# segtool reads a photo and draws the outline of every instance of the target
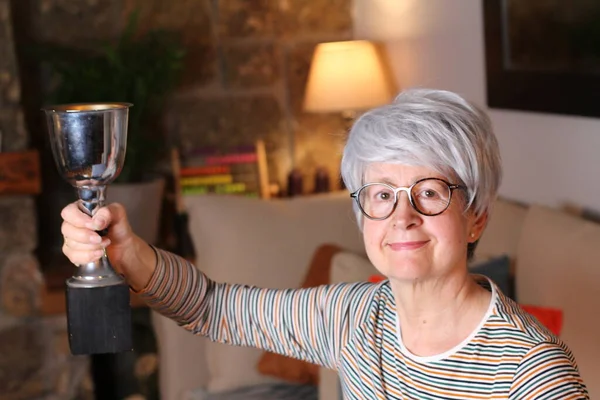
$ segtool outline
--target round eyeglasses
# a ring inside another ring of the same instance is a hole
[[[356,191],[350,194],[354,198],[363,214],[370,219],[375,220],[383,220],[389,217],[394,211],[398,202],[399,192],[406,192],[408,196],[411,206],[419,213],[426,216],[435,216],[444,212],[450,205],[452,194],[454,189],[466,189],[466,187],[456,184],[451,184],[439,178],[426,178],[419,180],[409,187],[402,187],[394,188],[393,186],[383,183],[370,183],[366,184]]]

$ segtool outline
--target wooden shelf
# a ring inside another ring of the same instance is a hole
[[[35,195],[41,193],[41,183],[39,153],[35,150],[20,152],[0,152],[0,195],[4,195],[9,194],[13,195],[22,194],[28,194]]]

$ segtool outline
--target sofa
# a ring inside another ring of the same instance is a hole
[[[315,252],[324,245],[333,245],[338,249],[331,257],[326,276],[330,283],[366,280],[376,272],[367,260],[348,192],[338,192],[285,199],[262,200],[232,196],[204,195],[185,197],[190,230],[197,253],[196,265],[213,280],[276,288],[301,287]],[[600,383],[594,380],[600,373],[600,343],[598,331],[600,323],[595,317],[600,301],[593,288],[600,280],[600,225],[569,212],[537,205],[523,205],[500,198],[495,204],[486,230],[476,250],[473,266],[498,257],[506,257],[510,262],[510,275],[514,280],[514,295],[519,303],[562,310],[563,316],[562,338],[573,350],[591,397],[600,396]],[[290,385],[296,392],[308,388],[306,382],[291,382],[282,375],[262,373],[257,366],[266,356],[262,350],[222,345],[194,335],[154,312],[153,321],[159,352],[159,382],[162,400],[238,399],[227,394],[260,387]],[[314,391],[303,397],[332,400],[341,398],[336,371],[317,367],[317,379],[312,382]]]

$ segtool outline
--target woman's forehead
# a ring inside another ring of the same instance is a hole
[[[365,173],[365,183],[373,182],[375,181],[392,184],[398,186],[409,185],[420,179],[433,177],[438,178],[447,179],[449,178],[431,167],[391,163],[381,163],[377,162],[368,164]]]

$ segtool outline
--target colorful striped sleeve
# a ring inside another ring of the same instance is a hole
[[[548,400],[554,399],[569,400],[589,399],[588,393],[578,371],[574,357],[568,349],[556,343],[550,342],[543,342],[531,348],[521,361],[513,380],[509,399],[525,399]]]
[[[371,283],[337,284],[305,289],[265,289],[242,285],[218,283],[212,281],[190,263],[171,253],[156,249],[158,259],[156,270],[147,286],[140,295],[151,307],[193,333],[207,337],[214,341],[239,346],[251,346],[332,368],[337,368],[341,350],[358,324],[365,319],[369,301],[377,286]]]

